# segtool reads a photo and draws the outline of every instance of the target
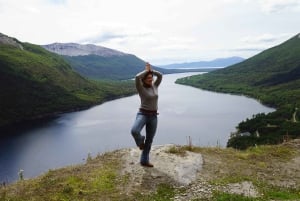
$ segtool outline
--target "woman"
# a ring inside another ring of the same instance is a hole
[[[149,160],[149,155],[153,139],[156,132],[157,125],[158,93],[158,87],[162,80],[162,74],[159,72],[151,69],[151,65],[148,63],[146,63],[145,70],[141,72],[136,75],[135,80],[137,90],[140,97],[141,103],[139,111],[137,114],[136,119],[131,130],[131,133],[135,141],[137,146],[142,150],[140,161],[140,165],[148,167],[153,167]],[[146,137],[141,135],[141,131],[145,125]],[[156,79],[153,83],[153,76],[156,76]]]

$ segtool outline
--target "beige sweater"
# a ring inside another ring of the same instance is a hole
[[[152,71],[154,76],[156,76],[156,78],[154,82],[151,87],[145,87],[142,80],[148,71],[145,70],[137,74],[135,78],[136,87],[140,97],[141,101],[141,103],[140,108],[145,110],[156,111],[157,111],[158,107],[158,87],[160,84],[162,80],[162,74],[159,72],[154,70]]]

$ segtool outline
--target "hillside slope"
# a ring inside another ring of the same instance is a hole
[[[62,57],[50,52],[39,46],[28,43],[23,43],[14,38],[9,37],[0,33],[0,123],[0,127],[12,123],[30,119],[38,118],[56,113],[75,110],[95,104],[119,95],[131,94],[135,92],[133,84],[128,85],[125,82],[123,88],[120,83],[115,86],[111,83],[102,83],[92,82],[81,76],[73,70],[70,66]]]
[[[76,56],[63,56],[72,66],[75,71],[86,77],[93,79],[114,79],[118,80],[123,79],[130,79],[134,77],[137,73],[141,71],[145,64],[145,62],[133,55],[125,54],[123,55],[116,55],[107,57],[105,56],[94,55]]]
[[[257,55],[250,58],[238,64],[234,65],[199,76],[194,76],[188,79],[180,79],[176,83],[186,84],[204,89],[221,92],[238,94],[242,94],[253,97],[265,104],[274,107],[278,110],[270,115],[257,115],[252,121],[248,120],[238,126],[238,132],[251,132],[252,138],[246,138],[249,142],[241,147],[257,144],[266,143],[277,143],[282,142],[287,134],[292,138],[300,136],[300,127],[299,123],[300,115],[297,111],[300,105],[300,35],[298,34],[280,45],[279,45],[266,50]],[[260,134],[260,138],[255,137],[256,130]],[[230,145],[238,145],[234,143]]]
[[[195,76],[189,80],[189,84],[207,89],[212,90],[236,93],[241,93],[253,96],[267,104],[274,106],[278,106],[288,102],[295,103],[300,100],[298,88],[299,90],[300,70],[300,39],[298,35],[279,45],[269,49],[238,64],[230,66],[226,68],[217,70],[207,74],[199,76]],[[278,99],[269,99],[263,95],[268,91],[268,96],[276,96],[276,92],[282,93],[284,89],[292,92],[293,96],[289,96],[289,94],[284,94],[284,102],[282,102]],[[184,79],[177,82],[184,82]]]

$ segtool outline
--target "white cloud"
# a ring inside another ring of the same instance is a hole
[[[249,57],[263,49],[270,47],[291,37],[299,32],[298,28],[300,23],[299,1],[291,0],[212,0],[208,1],[200,0],[126,0],[25,0],[21,2],[17,0],[0,0],[0,16],[1,32],[24,41],[37,44],[46,44],[56,42],[69,42],[92,43],[130,53],[153,63],[161,64],[184,61],[184,62],[230,56],[238,56]]]
[[[300,1],[298,0],[260,0],[259,2],[263,11],[267,13],[270,13],[284,11],[300,11]]]
[[[45,2],[47,2],[51,4],[65,4],[66,2],[66,0],[45,0]]]
[[[291,33],[287,33],[277,34],[276,35],[272,34],[266,34],[266,33],[261,35],[255,36],[247,36],[241,39],[242,42],[245,43],[255,44],[270,43],[278,43],[278,42],[286,39],[286,38],[291,36]]]

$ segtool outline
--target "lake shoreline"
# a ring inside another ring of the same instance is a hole
[[[50,118],[35,121],[34,125],[14,126],[15,132],[10,135],[1,136],[0,161],[0,180],[6,180],[13,181],[17,179],[17,173],[21,168],[25,171],[27,176],[32,177],[50,169],[67,166],[67,165],[81,163],[83,158],[86,158],[88,154],[95,155],[118,149],[132,147],[135,145],[129,130],[135,118],[140,102],[137,94],[132,95],[104,102],[98,105],[94,105],[84,110],[80,110],[68,113],[62,113]],[[171,144],[186,145],[187,138],[190,138],[195,146],[217,146],[225,147],[230,134],[235,128],[237,123],[248,117],[259,112],[269,112],[273,110],[262,105],[255,100],[240,96],[216,93],[185,86],[174,83],[177,78],[191,75],[196,73],[175,74],[165,75],[163,82],[159,90],[159,123],[157,133],[152,145],[163,144]]]
[[[111,101],[126,97],[129,97],[136,94],[137,93],[132,93],[134,94],[129,94],[125,96],[123,95],[110,97],[100,102],[88,104],[81,107],[78,107],[65,110],[57,111],[40,115],[38,115],[29,119],[26,119],[19,121],[14,122],[6,125],[0,126],[0,136],[5,136],[7,132],[12,133],[19,131],[24,128],[28,127],[28,125],[38,125],[41,123],[56,119],[60,116],[64,114],[81,111],[87,110],[91,108],[105,103]],[[19,127],[21,128],[19,130],[18,126]]]

